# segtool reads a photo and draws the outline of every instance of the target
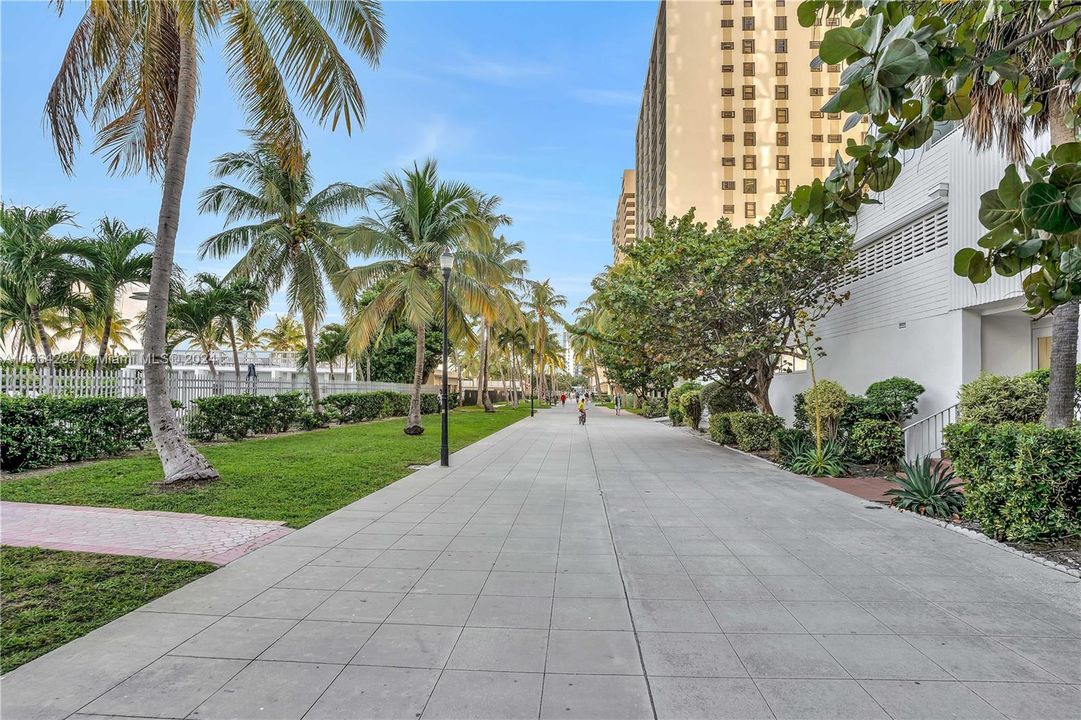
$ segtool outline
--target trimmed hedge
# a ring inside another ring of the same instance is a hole
[[[714,381],[707,384],[701,389],[700,394],[703,407],[708,409],[711,415],[737,411],[754,411],[754,404],[750,397],[745,390],[739,387]]]
[[[667,413],[673,425],[682,425],[684,421],[684,415],[681,403],[683,395],[692,392],[698,392],[701,388],[701,384],[694,382],[684,382],[669,391],[667,398]]]
[[[702,411],[702,403],[698,392],[687,392],[681,398],[680,403],[685,425],[690,428],[697,430],[701,421]]]
[[[847,446],[848,454],[855,462],[880,465],[894,465],[904,456],[904,441],[902,429],[896,422],[889,420],[863,419],[856,422],[849,434]]]
[[[963,422],[945,427],[945,442],[957,476],[966,480],[965,493],[965,516],[978,522],[984,532],[997,538],[1015,541],[1051,540],[1081,533],[1081,428],[1048,428],[1044,425],[1005,423],[994,425]]]
[[[769,450],[773,433],[784,428],[784,420],[778,416],[751,412],[734,412],[727,415],[736,444],[741,450],[749,452]]]
[[[896,376],[870,384],[866,391],[866,406],[865,411],[868,417],[901,423],[917,413],[919,397],[925,392],[925,388],[920,384],[910,379]]]
[[[959,395],[959,417],[964,422],[991,424],[1003,422],[1034,423],[1039,421],[1046,407],[1046,392],[1033,377],[984,374],[962,386]]]
[[[708,426],[711,439],[717,443],[726,445],[735,443],[735,437],[732,432],[732,427],[728,414],[715,414],[709,416]]]
[[[107,457],[142,448],[150,439],[146,401],[142,398],[80,398],[45,396],[31,398],[0,395],[0,469],[11,472],[49,466],[66,461],[79,461]]]

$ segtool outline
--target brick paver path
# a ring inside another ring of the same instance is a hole
[[[542,411],[454,455],[451,469],[425,468],[9,674],[2,683],[3,719],[121,716],[169,718],[613,718],[1076,718],[1081,704],[1081,621],[1077,579],[912,517],[883,508],[655,423],[593,409],[584,428],[570,407]]]
[[[209,562],[222,565],[290,533],[280,522],[259,521],[179,513],[9,502],[0,502],[0,542],[6,545],[75,551]]]

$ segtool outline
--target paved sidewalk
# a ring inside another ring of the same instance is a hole
[[[457,453],[450,469],[427,467],[9,674],[2,682],[3,719],[124,716],[170,718],[613,718],[1076,718],[1081,704],[1081,613],[1076,579],[904,514],[894,512],[655,423],[593,409],[587,427],[578,427],[572,407],[543,411]]]
[[[5,545],[207,562],[223,565],[290,533],[281,523],[180,513],[10,502],[0,502],[0,541]]]

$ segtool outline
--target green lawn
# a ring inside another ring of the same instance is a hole
[[[301,527],[411,473],[407,465],[432,463],[439,458],[439,416],[426,416],[426,434],[411,437],[403,434],[403,420],[399,418],[268,438],[205,445],[201,449],[222,475],[221,480],[198,488],[164,492],[153,484],[161,479],[161,466],[156,456],[151,454],[97,462],[41,475],[10,479],[0,484],[0,497],[8,501],[117,507],[284,521],[291,527]],[[452,411],[450,422],[451,450],[457,450],[529,415],[527,405],[516,410],[501,406],[494,414],[467,407]]]
[[[214,570],[215,566],[203,563],[13,547],[4,546],[0,551],[0,673],[6,673],[14,668],[91,631],[198,577]]]

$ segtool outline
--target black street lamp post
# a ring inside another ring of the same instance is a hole
[[[532,342],[530,345],[530,363],[531,369],[530,392],[530,416],[533,417],[534,415],[535,379],[536,381],[535,364],[535,346]]]
[[[454,255],[448,250],[441,254],[439,260],[443,278],[443,301],[442,382],[442,405],[440,463],[443,467],[449,467],[449,393],[448,376],[449,334],[448,330],[449,280],[454,261]]]

